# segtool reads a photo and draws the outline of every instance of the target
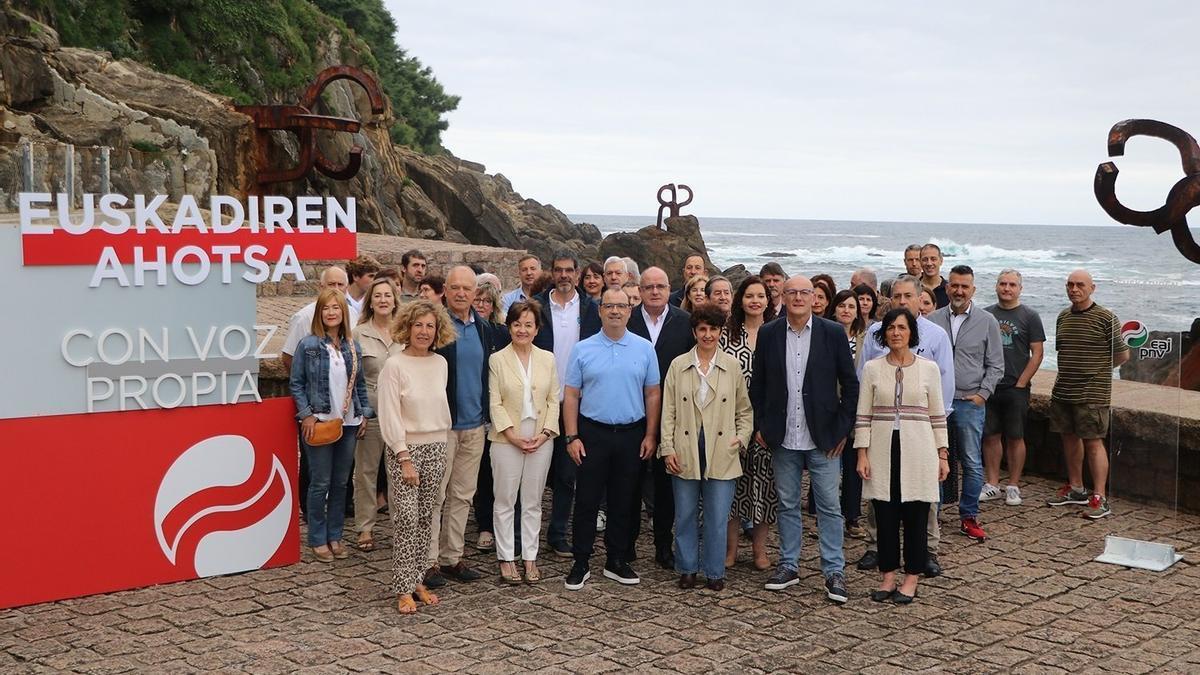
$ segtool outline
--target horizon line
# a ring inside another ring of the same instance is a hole
[[[701,222],[706,218],[712,219],[754,221],[780,221],[830,223],[868,223],[910,225],[989,225],[998,226],[1007,225],[1061,227],[1131,227],[1120,223],[1092,224],[1077,224],[1021,222],[949,221],[919,221],[901,220],[897,221],[876,219],[818,218],[749,217],[743,216],[724,216],[688,214],[696,216]],[[656,221],[658,217],[632,214],[570,213],[564,212],[569,218],[598,216],[609,218],[649,218]],[[1200,225],[1188,225],[1192,229],[1197,229]]]

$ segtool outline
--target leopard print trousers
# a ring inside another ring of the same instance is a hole
[[[431,534],[431,525],[438,492],[446,467],[446,443],[439,442],[408,446],[411,461],[419,477],[419,486],[406,485],[401,479],[402,472],[401,463],[390,448],[385,449],[389,496],[390,514],[394,529],[392,591],[398,595],[411,594],[422,580],[425,570]]]

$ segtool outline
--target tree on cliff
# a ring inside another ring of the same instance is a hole
[[[239,104],[293,101],[328,58],[374,70],[397,118],[390,131],[393,141],[429,153],[441,152],[441,132],[448,127],[442,115],[456,108],[460,98],[447,94],[432,72],[394,43],[396,23],[379,0],[96,0],[13,0],[13,5],[55,27],[64,45],[110,51],[114,56],[132,58],[232,98]]]

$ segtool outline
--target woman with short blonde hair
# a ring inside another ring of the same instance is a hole
[[[400,352],[389,356],[379,376],[378,392],[381,432],[386,445],[385,455],[389,486],[390,514],[394,525],[392,590],[397,594],[397,610],[404,615],[417,612],[416,600],[425,605],[437,604],[440,600],[422,584],[438,491],[446,469],[446,443],[452,422],[446,391],[448,367],[444,357],[432,351],[454,341],[456,334],[445,308],[422,298],[402,305],[398,311],[392,334],[394,342],[404,345]]]

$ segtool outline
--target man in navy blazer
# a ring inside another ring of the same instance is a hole
[[[578,292],[579,262],[574,253],[565,249],[554,253],[551,270],[553,286],[535,299],[541,304],[541,326],[533,342],[535,346],[554,353],[560,388],[560,399],[565,390],[563,383],[572,349],[577,343],[598,333],[602,329],[598,304],[590,296]],[[577,465],[568,456],[563,434],[555,436],[549,483],[552,488],[552,505],[547,534],[547,542],[558,557],[569,558],[573,557],[572,548],[567,539],[567,527],[571,518],[575,492]],[[560,413],[559,428],[564,429]]]
[[[640,282],[641,306],[633,310],[627,325],[629,331],[648,340],[654,345],[661,377],[665,377],[671,363],[675,358],[689,351],[696,343],[691,327],[689,313],[669,304],[670,290],[668,275],[659,267],[650,267],[642,273]],[[656,562],[665,569],[674,570],[673,539],[674,504],[672,484],[662,459],[655,457],[649,460],[653,489],[653,521]],[[632,530],[631,552],[640,532],[640,512],[641,492],[639,488],[635,514],[639,515]]]
[[[759,443],[771,450],[779,503],[778,525],[781,543],[780,564],[764,586],[770,590],[782,590],[798,582],[798,566],[802,537],[801,502],[801,477],[804,469],[808,469],[818,512],[821,563],[828,599],[843,604],[848,598],[844,574],[843,521],[840,504],[841,455],[854,422],[859,387],[846,333],[837,323],[815,316],[812,311],[813,287],[808,277],[796,276],[785,282],[782,293],[786,315],[759,329],[750,391]]]

